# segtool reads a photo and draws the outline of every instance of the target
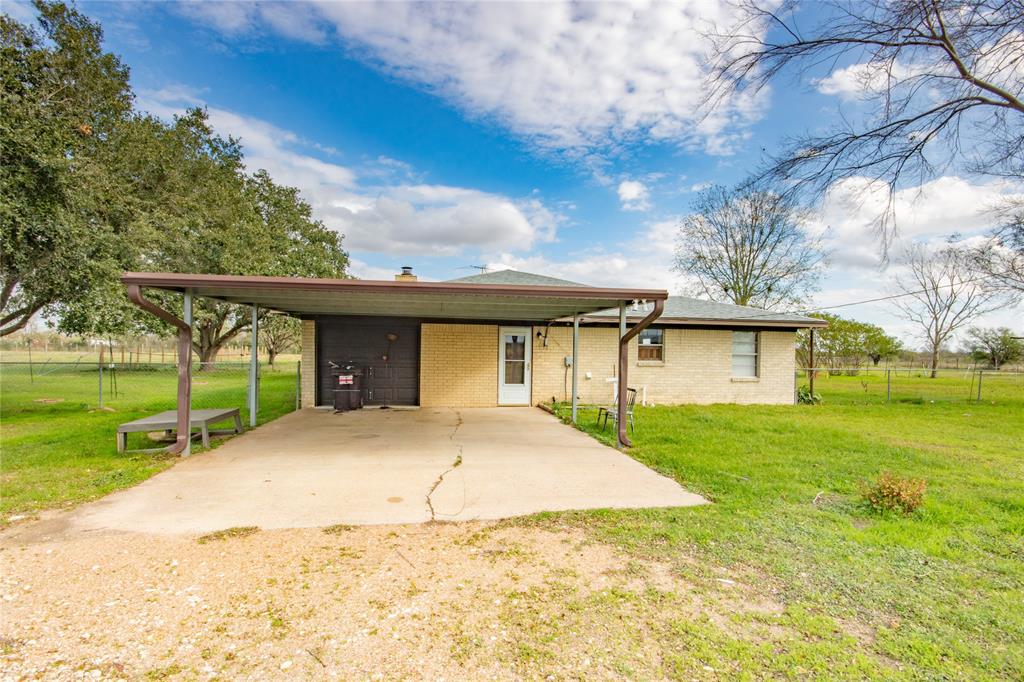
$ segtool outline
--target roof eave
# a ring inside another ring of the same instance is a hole
[[[668,291],[649,289],[551,286],[539,285],[498,285],[443,282],[305,278],[167,273],[125,272],[121,277],[122,283],[179,291],[206,286],[224,285],[242,289],[249,288],[318,291],[356,291],[368,293],[388,293],[393,292],[433,294],[457,293],[498,296],[514,296],[521,295],[530,297],[580,299],[664,300],[668,298]]]
[[[806,320],[755,319],[743,318],[712,318],[674,317],[662,316],[656,321],[656,325],[706,327],[711,326],[738,326],[761,327],[773,327],[785,329],[824,328],[828,326],[828,322],[810,318]],[[618,321],[612,316],[600,316],[590,315],[583,318],[584,322],[613,324]],[[636,315],[627,317],[628,321],[639,319]]]

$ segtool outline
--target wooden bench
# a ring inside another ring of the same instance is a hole
[[[238,434],[242,432],[242,425],[238,407],[229,409],[202,409],[192,410],[190,414],[190,425],[192,429],[198,428],[204,447],[210,447],[210,435]],[[165,431],[168,435],[177,429],[177,410],[170,410],[119,425],[117,431],[117,452],[127,452],[127,433],[138,432]],[[211,431],[209,426],[234,418],[234,430],[226,431]],[[136,450],[135,452],[154,451],[152,450]]]

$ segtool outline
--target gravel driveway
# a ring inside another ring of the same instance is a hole
[[[203,679],[218,678],[465,679],[601,679],[666,677],[674,621],[729,623],[737,613],[777,611],[777,604],[759,602],[737,586],[697,587],[678,568],[628,557],[570,527],[546,529],[498,524],[464,523],[236,532],[213,537],[120,534],[15,541],[9,533],[0,540],[0,594],[3,600],[2,661],[3,679]],[[711,679],[714,675],[698,665],[690,677]]]

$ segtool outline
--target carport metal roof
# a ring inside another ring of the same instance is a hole
[[[180,292],[190,291],[193,295],[276,310],[298,316],[329,315],[356,315],[422,317],[449,319],[548,321],[576,314],[592,313],[637,300],[655,301],[668,299],[668,292],[663,290],[530,285],[518,284],[478,284],[458,282],[389,281],[163,273],[132,273],[124,273],[121,279],[124,284]]]

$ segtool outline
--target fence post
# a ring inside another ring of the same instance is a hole
[[[886,369],[887,381],[887,402],[891,402],[891,369]]]
[[[982,384],[983,370],[978,370],[978,375],[977,402],[980,403],[982,399]]]

